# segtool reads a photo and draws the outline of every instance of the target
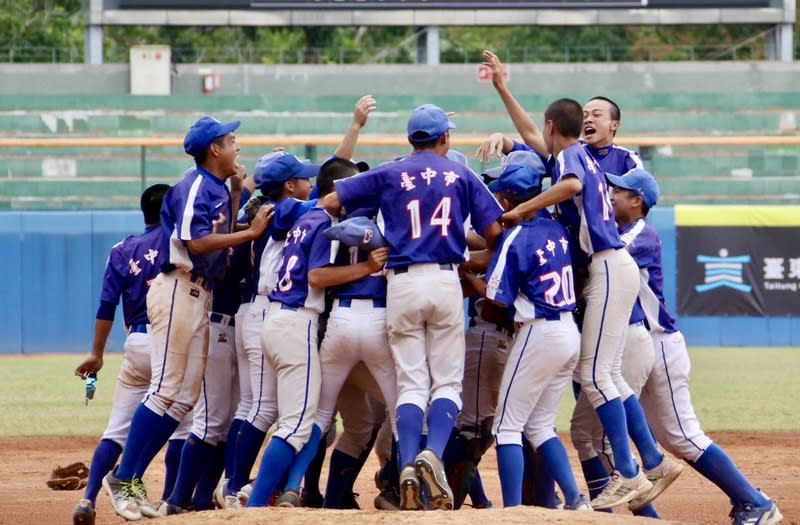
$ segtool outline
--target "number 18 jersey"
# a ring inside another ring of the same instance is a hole
[[[570,236],[563,226],[549,218],[536,217],[504,232],[497,249],[494,253],[485,277],[487,285],[486,293],[488,298],[502,305],[515,307],[515,321],[524,322],[540,318],[557,319],[562,312],[575,310],[576,301],[574,287]]]

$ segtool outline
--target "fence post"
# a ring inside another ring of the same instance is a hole
[[[140,149],[140,178],[141,188],[140,194],[143,193],[146,187],[146,146],[141,144]]]
[[[305,147],[305,158],[309,159],[312,163],[316,163],[316,145],[314,144],[306,144]]]

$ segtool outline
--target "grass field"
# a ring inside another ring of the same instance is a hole
[[[731,430],[800,431],[800,348],[712,348],[690,350],[693,367],[691,384],[695,408],[704,430]],[[3,380],[0,385],[0,437],[33,436],[100,435],[107,423],[116,375],[121,361],[121,354],[107,355],[95,398],[88,407],[84,405],[84,383],[71,374],[83,356],[59,355],[8,356],[0,358]],[[573,403],[569,393],[562,403],[558,421],[559,430],[567,430]]]

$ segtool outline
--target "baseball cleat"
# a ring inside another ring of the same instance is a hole
[[[769,505],[761,507],[755,507],[747,503],[742,507],[734,506],[730,513],[732,525],[775,525],[783,522],[783,516],[774,500],[769,500]]]
[[[653,488],[649,492],[630,501],[627,508],[632,511],[638,510],[645,506],[656,498],[677,479],[682,472],[684,467],[679,463],[664,455],[661,463],[653,469],[644,471],[648,480],[653,484]]]
[[[591,505],[594,510],[601,510],[610,508],[625,504],[637,497],[646,494],[651,490],[653,485],[647,478],[641,468],[634,478],[624,478],[618,471],[614,471],[609,481],[600,494],[591,501]]]
[[[94,525],[96,513],[91,501],[87,499],[81,499],[75,509],[73,516],[73,525]]]
[[[176,515],[184,513],[184,511],[181,507],[171,504],[167,501],[164,501],[159,507],[157,512],[157,516],[162,517]]]
[[[394,489],[388,488],[390,489],[383,490],[376,496],[373,503],[375,508],[379,510],[397,511],[400,510],[400,496]]]
[[[278,498],[275,505],[277,507],[292,508],[297,507],[301,507],[301,500],[300,495],[298,491],[293,489],[289,489],[282,493]]]
[[[410,464],[403,468],[400,474],[400,510],[424,510],[425,506],[422,497],[422,493],[420,481],[418,477],[416,468]]]
[[[593,510],[592,506],[589,504],[584,495],[580,494],[572,503],[568,504],[563,504],[563,510],[576,511],[587,511],[592,512]]]
[[[218,484],[216,488],[213,493],[213,497],[212,498],[217,508],[222,509],[228,508],[226,504],[226,494],[225,494],[227,487],[228,479],[223,477]]]
[[[433,509],[440,510],[453,510],[454,501],[453,497],[453,493],[447,481],[445,471],[442,463],[433,451],[429,449],[425,449],[417,455],[415,462],[416,467],[420,477],[428,489],[430,496],[430,502]]]
[[[102,485],[111,499],[112,506],[117,514],[129,521],[137,521],[143,518],[136,500],[137,494],[132,482],[117,479],[112,471],[103,478]]]
[[[136,495],[136,502],[143,517],[154,518],[160,517],[158,510],[160,504],[152,505],[148,498],[146,488],[143,481],[138,478],[132,478],[131,483]]]

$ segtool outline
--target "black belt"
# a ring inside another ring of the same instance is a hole
[[[401,266],[391,269],[394,271],[395,275],[405,273],[409,271],[409,266]],[[439,266],[440,270],[453,270],[453,263],[440,263]],[[419,264],[425,264],[424,262]]]
[[[342,298],[338,300],[338,306],[345,308],[351,308],[353,300],[359,300],[357,297],[356,299],[350,298]],[[372,298],[372,304],[374,308],[386,308],[386,298]],[[369,300],[368,298],[363,300]]]
[[[281,307],[279,307],[283,310],[294,311],[298,311],[299,308],[297,307],[290,306],[283,303],[281,303]]]
[[[190,281],[195,284],[202,287],[208,291],[213,291],[213,281],[205,276],[198,274],[194,272],[191,272],[190,277]]]
[[[213,322],[230,326],[235,326],[235,321],[234,316],[224,314],[216,313],[211,313],[209,317],[210,322]]]
[[[148,325],[146,324],[137,324],[135,325],[131,325],[129,328],[129,333],[148,333]]]

